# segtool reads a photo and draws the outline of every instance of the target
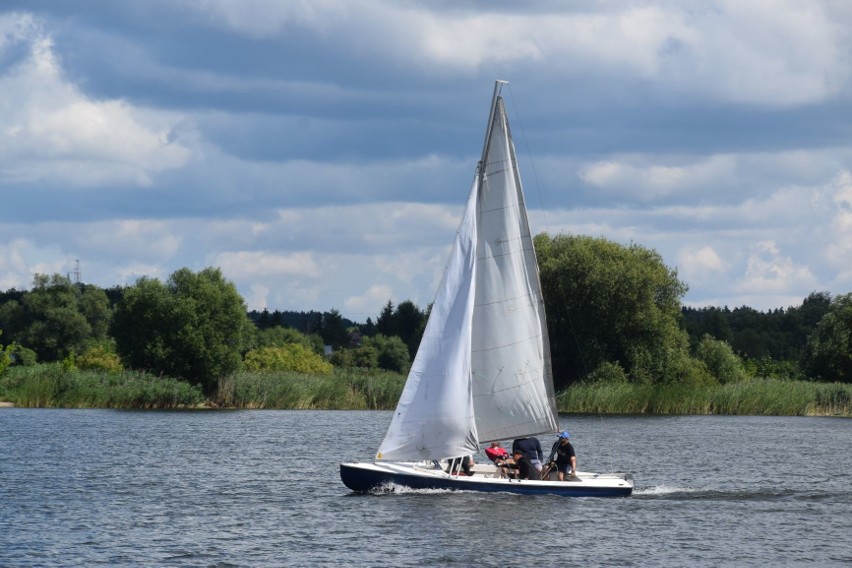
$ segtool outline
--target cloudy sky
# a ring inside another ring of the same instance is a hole
[[[238,287],[250,309],[337,310],[356,322],[376,317],[387,301],[411,300],[423,308],[433,299],[481,149],[494,79],[511,81],[505,92],[534,232],[587,234],[655,249],[689,286],[686,305],[749,306],[762,310],[798,305],[811,291],[852,292],[852,3],[829,0],[557,1],[440,0],[429,2],[378,0],[3,0],[0,10],[0,289],[30,289],[34,273],[72,273],[78,260],[83,281],[104,287],[132,283],[142,275],[164,279],[180,267],[218,266]]]

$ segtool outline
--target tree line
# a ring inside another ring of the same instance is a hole
[[[429,305],[422,309],[407,300],[395,305],[389,300],[375,320],[359,323],[346,319],[336,310],[325,312],[248,311],[235,286],[213,267],[196,272],[183,267],[164,281],[143,277],[132,285],[103,289],[87,284],[78,284],[61,275],[35,275],[32,290],[0,293],[0,367],[58,361],[91,368],[141,370],[201,385],[206,394],[213,392],[221,379],[241,369],[329,373],[336,367],[384,369],[406,374],[417,349],[429,314]],[[734,382],[753,376],[852,382],[852,294],[833,297],[826,292],[812,292],[800,306],[763,312],[748,308],[687,308],[680,303],[688,288],[654,251],[633,243],[627,247],[602,238],[572,235],[551,236],[545,233],[534,238],[548,321],[555,385],[559,390],[579,381],[703,384]]]

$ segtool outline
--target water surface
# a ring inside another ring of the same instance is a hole
[[[632,498],[610,499],[411,491],[385,495],[354,495],[339,481],[338,463],[372,457],[390,420],[390,412],[276,411],[204,411],[192,412],[0,409],[0,566],[323,566],[327,565],[416,566],[426,565],[497,566],[576,564],[587,566],[836,566],[852,564],[852,423],[848,419],[772,417],[562,417],[563,425],[571,431],[581,470],[633,472],[637,488]]]

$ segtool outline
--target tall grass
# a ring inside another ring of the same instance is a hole
[[[754,379],[730,384],[688,387],[677,385],[652,385],[608,382],[586,383],[571,386],[557,397],[558,409],[563,412],[613,414],[713,414],[736,415],[783,415],[792,416],[819,415],[852,416],[852,385],[837,383],[818,383],[769,379]]]
[[[99,408],[184,408],[197,406],[205,401],[200,388],[172,378],[158,377],[138,371],[107,372],[103,371],[83,371],[68,369],[57,363],[23,367],[10,367],[0,380],[0,397],[20,407],[76,407]]]
[[[336,369],[332,375],[313,375],[290,372],[239,372],[220,381],[216,402],[221,406],[241,408],[311,409],[341,410],[346,409],[393,409],[401,393],[404,382],[404,376],[394,373],[382,371],[367,371],[348,369]]]
[[[395,408],[406,378],[398,373],[370,370],[336,369],[332,375],[323,376],[280,372],[239,372],[220,381],[217,395],[213,401],[206,401],[198,387],[179,380],[154,376],[136,371],[113,372],[69,370],[60,364],[43,364],[29,367],[10,367],[0,379],[0,399],[24,407],[159,408],[189,408],[210,402],[218,406],[240,408],[361,410],[387,410]],[[630,384],[625,382],[603,381],[573,385],[557,396],[558,409],[563,412],[606,414],[718,414],[741,415],[819,415],[852,416],[852,385],[771,379],[756,379],[722,385],[698,386]]]

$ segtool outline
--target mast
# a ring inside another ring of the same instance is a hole
[[[478,175],[480,178],[484,174],[486,155],[489,147],[496,106],[501,93],[502,87],[503,85],[508,84],[508,81],[502,80],[496,80],[495,83],[486,131],[484,143],[481,158],[478,164]]]

